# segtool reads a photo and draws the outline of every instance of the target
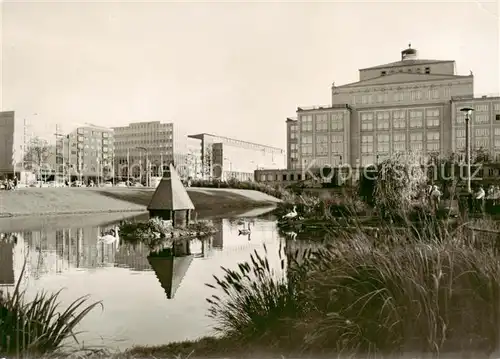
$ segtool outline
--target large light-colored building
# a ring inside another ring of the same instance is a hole
[[[450,151],[452,147],[451,124],[452,98],[462,96],[473,97],[473,75],[462,76],[456,74],[454,60],[432,60],[418,59],[417,50],[410,47],[401,52],[401,60],[391,63],[367,68],[359,70],[359,81],[339,86],[332,85],[332,105],[328,106],[297,109],[297,120],[287,119],[288,160],[289,168],[309,168],[314,161],[314,167],[347,163],[353,166],[364,166],[382,161],[397,152],[418,151],[425,155],[434,152],[444,153]]]
[[[149,162],[149,176],[162,176],[161,169],[172,163],[176,166],[181,177],[195,177],[201,173],[201,141],[188,138],[188,134],[179,126],[169,123],[162,123],[158,121],[132,123],[127,126],[113,128],[115,141],[115,166],[117,175],[126,178],[128,172],[132,178],[141,178],[144,182]]]
[[[341,86],[332,86],[332,104],[349,104],[352,110],[349,164],[353,166],[374,164],[398,152],[405,152],[409,150],[418,151],[424,155],[433,152],[444,154],[451,149],[451,98],[458,96],[473,96],[473,74],[462,76],[457,74],[455,60],[436,60],[418,59],[418,51],[410,47],[401,52],[401,60],[391,63],[367,68],[359,70],[359,81]]]
[[[5,111],[0,113],[0,175],[13,175],[16,160],[15,145],[15,111]]]
[[[205,176],[225,180],[232,178],[240,180],[254,180],[254,174],[256,170],[260,168],[275,169],[282,169],[286,167],[286,155],[284,150],[279,148],[229,138],[206,133],[188,136],[201,140],[203,167],[203,172]]]
[[[416,151],[424,156],[434,152],[443,155],[462,151],[465,146],[464,115],[459,110],[466,105],[476,109],[471,117],[471,148],[484,148],[500,160],[500,97],[474,98],[473,89],[474,75],[457,75],[455,60],[418,59],[418,51],[410,46],[403,50],[399,61],[366,68],[359,70],[359,81],[339,86],[331,85],[332,104],[327,106],[303,107],[297,108],[297,118],[287,118],[287,170],[306,172],[310,169],[348,164],[354,168],[378,163],[399,152]],[[272,173],[268,171],[258,178],[266,178],[266,182],[290,182],[290,176],[283,173]]]
[[[87,125],[79,127],[67,135],[60,135],[56,143],[56,173],[66,178],[86,180],[90,179],[98,181],[113,176],[113,161],[114,145],[113,130],[105,127],[88,124]]]

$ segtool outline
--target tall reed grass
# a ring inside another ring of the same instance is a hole
[[[469,241],[469,234],[460,227],[428,217],[423,217],[417,229],[410,224],[397,228],[388,223],[376,233],[367,231],[360,225],[354,230],[332,233],[320,250],[308,251],[301,255],[299,251],[289,250],[286,261],[282,261],[286,274],[277,277],[269,268],[268,259],[254,254],[249,262],[240,264],[237,271],[226,269],[225,278],[215,278],[216,284],[210,286],[224,293],[210,298],[210,314],[217,322],[220,333],[237,341],[259,345],[270,344],[288,350],[293,349],[317,352],[356,353],[382,353],[425,352],[434,354],[448,352],[475,351],[492,352],[498,345],[500,318],[500,264],[492,245],[478,247]],[[299,242],[288,241],[287,245]]]
[[[21,289],[21,281],[26,268],[26,261],[22,269],[21,274],[12,292],[0,292],[0,356],[25,356],[37,356],[45,354],[52,354],[63,349],[67,339],[72,339],[78,344],[76,328],[81,321],[97,306],[102,306],[101,302],[97,302],[87,305],[88,297],[80,297],[63,310],[59,310],[60,304],[59,297],[60,291],[53,294],[42,292],[38,293],[32,301],[26,301],[25,296],[25,291]]]

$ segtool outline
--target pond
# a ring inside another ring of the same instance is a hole
[[[46,222],[35,230],[17,232],[18,241],[14,244],[0,243],[0,286],[11,286],[20,274],[26,256],[27,266],[23,281],[28,300],[41,290],[53,292],[63,289],[61,295],[62,305],[66,306],[79,297],[89,294],[91,301],[103,301],[104,309],[95,309],[82,323],[80,329],[84,332],[78,338],[87,345],[103,345],[111,349],[125,349],[137,345],[159,345],[174,341],[190,340],[212,334],[213,321],[207,317],[208,304],[205,299],[215,292],[204,283],[214,283],[213,275],[222,276],[221,266],[235,268],[237,263],[247,261],[254,250],[264,253],[264,243],[268,249],[270,264],[279,268],[279,247],[283,240],[278,234],[275,221],[270,217],[262,218],[250,217],[231,219],[214,219],[214,224],[219,228],[219,233],[203,240],[196,239],[188,241],[190,255],[171,262],[148,258],[149,250],[141,246],[133,248],[121,243],[106,244],[98,243],[98,236],[105,230],[114,226],[121,218],[108,218],[100,216],[101,221],[96,223],[95,216],[88,220],[80,216],[73,219],[73,226],[66,217],[62,229],[56,221]],[[251,236],[239,235],[238,229],[245,227],[249,222],[251,227]],[[168,273],[169,263],[173,269]]]

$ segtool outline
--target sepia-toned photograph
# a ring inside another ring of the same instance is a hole
[[[2,0],[0,10],[0,359],[287,359],[498,359],[500,355],[500,4],[499,0],[344,0],[194,1],[100,0]]]

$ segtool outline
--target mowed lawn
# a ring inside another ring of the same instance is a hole
[[[15,191],[0,191],[0,216],[65,214],[70,214],[106,212],[136,212],[145,211],[154,193],[154,189],[142,188],[118,188],[28,188]],[[190,188],[188,192],[198,212],[219,211],[259,207],[277,203],[278,199],[260,192],[254,191],[232,189]]]

